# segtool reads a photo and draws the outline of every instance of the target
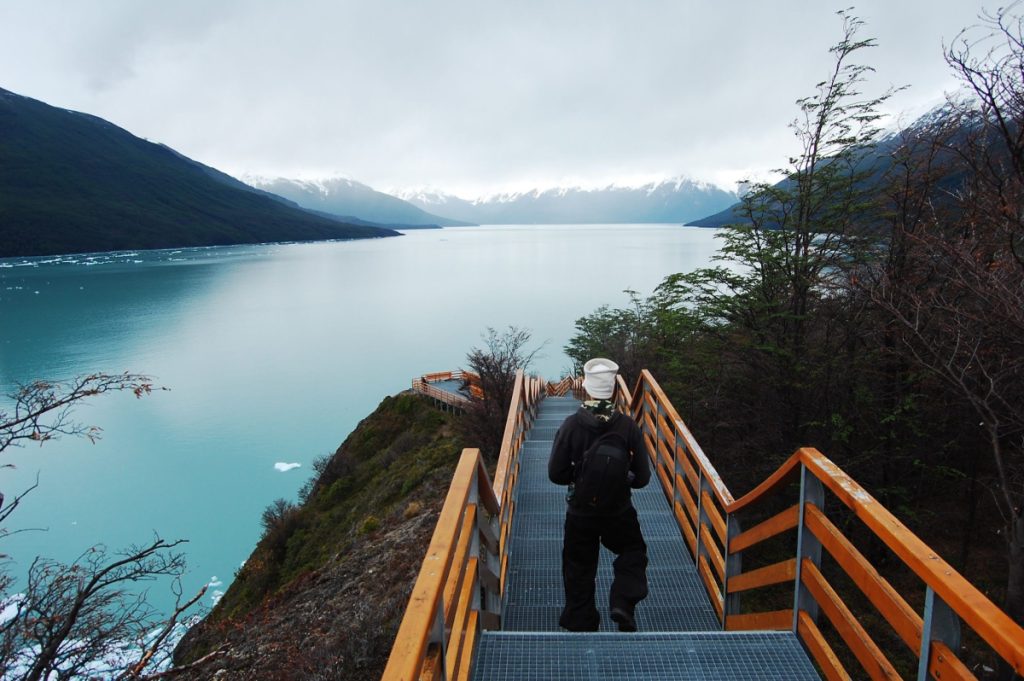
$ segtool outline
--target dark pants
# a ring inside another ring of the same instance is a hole
[[[594,516],[566,515],[562,559],[562,569],[566,603],[559,621],[560,626],[571,631],[597,631],[601,619],[595,604],[595,587],[600,545],[602,544],[617,556],[613,563],[614,577],[609,596],[610,607],[623,609],[632,616],[636,604],[648,595],[646,571],[647,550],[634,508],[615,516]]]

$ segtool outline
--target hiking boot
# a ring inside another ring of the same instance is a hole
[[[617,623],[619,631],[624,632],[637,632],[637,627],[634,615],[623,608],[616,607],[611,609],[610,618]]]

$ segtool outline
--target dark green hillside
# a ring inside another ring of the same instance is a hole
[[[349,224],[311,213],[216,179],[202,166],[163,146],[145,141],[100,118],[61,109],[0,89],[0,257],[120,250],[394,236],[391,230]]]
[[[213,612],[189,631],[174,654],[181,665],[220,648],[227,653],[177,677],[181,679],[210,679],[221,668],[240,678],[312,678],[314,672],[333,679],[379,678],[462,448],[454,427],[455,416],[438,411],[424,398],[409,392],[384,399],[375,412],[362,421],[332,457],[316,464],[317,476],[302,493],[305,503],[297,507],[279,500],[264,512],[264,535]]]

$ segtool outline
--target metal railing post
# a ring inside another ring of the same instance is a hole
[[[723,594],[725,601],[724,613],[726,618],[730,615],[741,614],[740,592],[729,594],[728,587],[730,578],[742,572],[742,551],[732,555],[729,554],[731,540],[741,532],[739,520],[732,514],[728,514],[726,538],[724,549],[725,563],[725,576],[723,580]]]
[[[479,490],[479,479],[480,463],[478,458],[477,466],[474,466],[467,503],[467,510],[469,505],[473,505],[476,510],[476,518],[472,528],[469,552],[469,556],[475,558],[479,561],[481,554],[481,548],[480,531],[477,525],[480,521],[481,506],[479,502],[480,497]],[[481,602],[482,582],[478,565],[477,573],[473,587],[470,608],[479,612],[481,611]],[[459,569],[455,565],[453,569]]]
[[[808,469],[805,465],[801,464],[801,475],[799,509],[797,535],[798,539],[792,631],[798,632],[798,617],[801,610],[805,610],[812,619],[817,622],[819,607],[813,596],[802,583],[802,564],[805,557],[820,568],[822,548],[820,542],[808,529],[805,522],[805,505],[809,503],[824,511],[824,489],[821,483]]]
[[[928,586],[926,592],[918,673],[917,677],[918,681],[926,681],[931,678],[929,670],[932,642],[939,641],[945,644],[953,651],[958,651],[961,641],[961,627],[960,620],[956,613]]]
[[[695,529],[695,534],[696,550],[694,558],[696,564],[699,568],[699,561],[701,556],[707,556],[707,549],[704,548],[701,536],[701,531],[703,527],[710,526],[710,520],[703,504],[704,490],[710,491],[710,486],[705,479],[703,474],[703,470],[700,470],[698,482],[697,497],[697,521]]]
[[[486,567],[497,579],[500,588],[496,592],[485,588],[483,606],[485,611],[495,616],[498,624],[496,628],[500,629],[500,625],[502,613],[502,596],[500,591],[501,573],[500,537],[501,531],[499,517],[495,516],[488,521],[495,537],[499,538],[499,545],[497,553],[486,550]],[[481,624],[487,618],[481,618]]]
[[[444,599],[443,596],[438,599],[438,606],[435,613],[434,622],[428,640],[428,646],[432,644],[437,645],[440,649],[439,664],[441,676],[441,681],[448,681],[449,677],[447,666],[447,639],[445,625]]]
[[[683,500],[683,494],[679,487],[686,484],[687,476],[683,460],[686,456],[685,444],[679,431],[675,427],[674,459],[673,482],[672,486],[673,492],[673,502],[672,511],[675,513],[676,504],[685,509],[683,513],[687,523],[689,522],[688,517]]]

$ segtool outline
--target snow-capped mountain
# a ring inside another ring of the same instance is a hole
[[[399,196],[419,208],[461,220],[483,224],[605,223],[684,223],[722,209],[736,201],[737,195],[713,185],[684,178],[670,180],[633,187],[610,185],[601,189],[566,188],[538,189],[526,192],[498,194],[470,201],[436,190],[400,192]]]
[[[246,176],[242,179],[249,185],[293,201],[304,208],[340,216],[352,217],[380,224],[411,227],[420,226],[450,226],[467,224],[459,220],[429,213],[420,208],[398,198],[375,190],[364,184],[345,178],[333,178],[321,180],[301,180],[282,178],[269,178],[254,176]]]

